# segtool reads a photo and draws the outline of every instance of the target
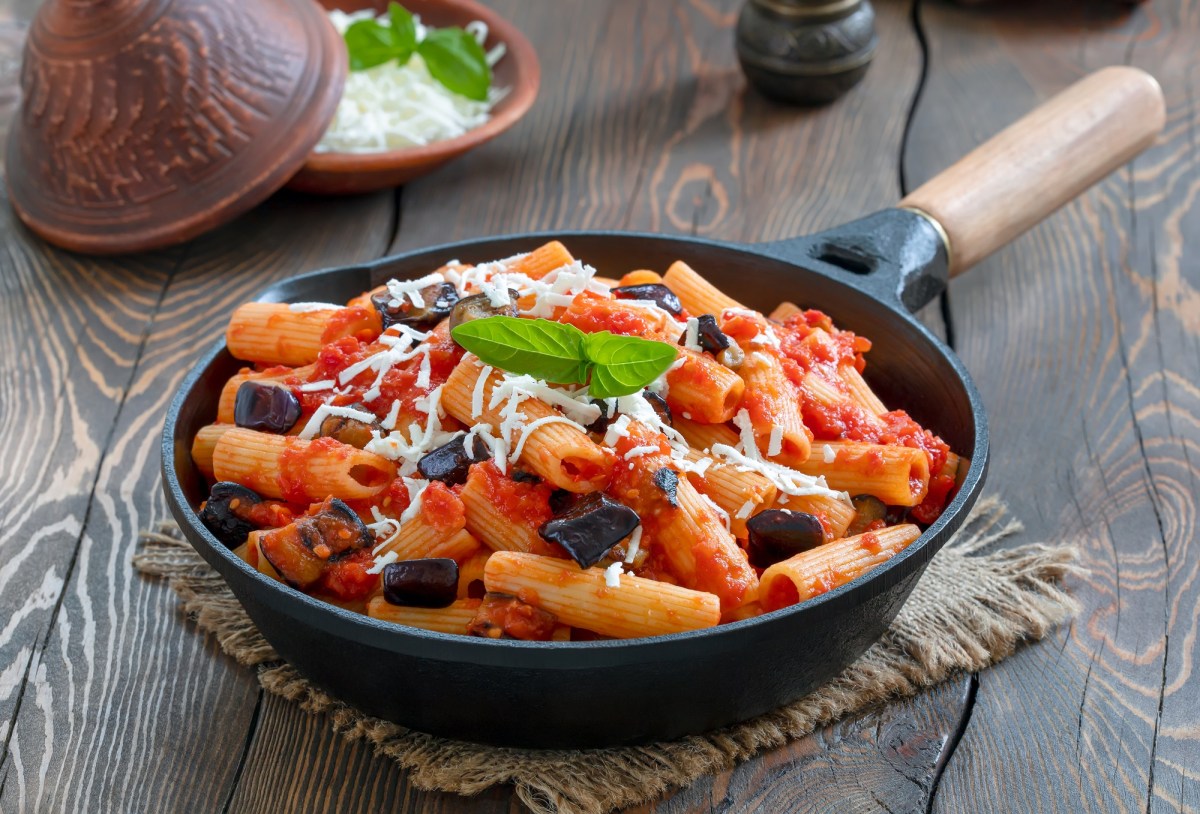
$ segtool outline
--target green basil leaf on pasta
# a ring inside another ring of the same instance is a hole
[[[606,331],[587,335],[584,343],[586,355],[595,365],[589,390],[591,395],[601,398],[606,398],[627,395],[637,392],[666,372],[677,357],[678,349],[666,343],[631,336],[615,335]]]
[[[453,27],[430,30],[417,48],[431,75],[449,90],[474,100],[485,102],[492,78],[491,69],[487,62],[485,52],[473,36],[460,28]]]
[[[573,326],[540,319],[526,319],[504,316],[495,316],[470,321],[455,327],[451,335],[459,345],[473,353],[484,363],[512,373],[528,375],[549,382],[564,384],[586,384],[590,366],[584,347],[585,334]]]

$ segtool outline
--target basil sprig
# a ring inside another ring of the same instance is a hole
[[[458,27],[428,29],[424,38],[418,43],[414,16],[401,5],[392,1],[388,8],[389,26],[374,19],[359,20],[348,27],[344,35],[352,71],[360,71],[395,60],[401,65],[406,64],[414,53],[420,54],[432,76],[450,91],[477,101],[485,101],[493,77],[483,49],[471,34]]]
[[[452,337],[460,346],[473,353],[484,363],[513,373],[528,375],[550,382],[562,384],[589,384],[589,394],[600,399],[623,396],[637,392],[663,374],[677,358],[678,350],[674,345],[632,336],[615,335],[607,331],[588,334],[571,325],[540,319],[526,319],[503,316],[495,316],[462,323],[453,329]]]

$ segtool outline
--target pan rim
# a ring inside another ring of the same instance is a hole
[[[747,631],[762,631],[802,614],[824,617],[868,584],[894,585],[928,562],[948,540],[947,526],[964,524],[972,506],[979,498],[989,459],[988,421],[978,390],[958,356],[896,300],[889,303],[856,283],[853,277],[805,267],[777,253],[784,241],[756,244],[731,243],[696,237],[613,230],[551,230],[469,239],[420,248],[366,262],[323,268],[281,279],[262,289],[254,300],[271,302],[274,290],[326,275],[364,271],[429,255],[502,242],[586,238],[670,241],[691,246],[743,253],[812,272],[855,290],[857,296],[869,298],[908,321],[930,348],[952,367],[967,397],[974,420],[974,452],[962,486],[938,519],[901,553],[850,582],[803,603],[753,617],[698,630],[648,637],[580,642],[503,640],[455,635],[402,626],[343,609],[271,579],[249,565],[210,533],[187,500],[174,465],[176,453],[175,435],[181,413],[203,373],[226,351],[224,339],[219,339],[198,358],[178,386],[169,404],[161,438],[163,487],[171,513],[191,545],[197,549],[197,537],[227,567],[241,573],[278,611],[347,639],[398,652],[415,652],[423,647],[438,648],[437,661],[518,666],[503,656],[514,653],[538,662],[518,665],[568,669],[594,666],[563,663],[554,659],[578,659],[584,654],[615,656],[655,649],[662,654],[707,642],[745,635]],[[221,568],[216,568],[228,585],[232,581]]]

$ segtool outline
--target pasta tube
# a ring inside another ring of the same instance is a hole
[[[317,502],[331,496],[345,500],[369,498],[381,492],[397,476],[394,463],[380,456],[348,446],[327,438],[308,441],[235,427],[224,432],[217,441],[213,453],[213,471],[216,479],[237,482],[265,497],[286,499],[291,502]]]
[[[572,561],[502,550],[495,553],[486,562],[484,579],[487,590],[517,596],[555,615],[563,624],[589,630],[602,635],[626,638],[660,635],[712,627],[721,620],[720,602],[715,595],[627,574],[620,575],[616,587],[607,585],[605,570],[600,568],[582,569]]]
[[[802,602],[847,583],[900,552],[920,536],[920,529],[914,525],[899,525],[831,542],[801,553],[771,566],[763,573],[759,598],[765,611],[772,611]]]

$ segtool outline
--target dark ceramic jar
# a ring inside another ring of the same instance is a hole
[[[873,8],[868,0],[748,0],[738,19],[736,38],[738,58],[749,81],[762,93],[777,100],[801,104],[822,104],[835,100],[865,76],[877,44]]]

